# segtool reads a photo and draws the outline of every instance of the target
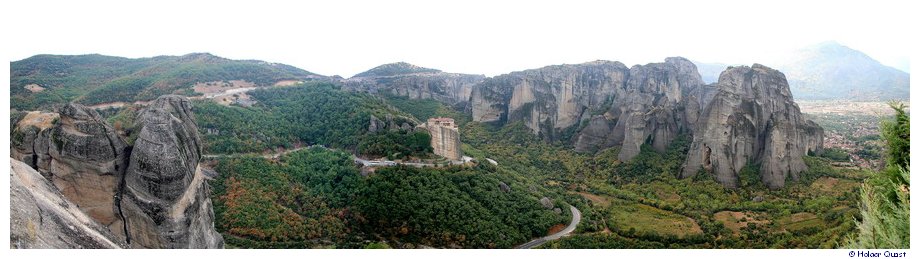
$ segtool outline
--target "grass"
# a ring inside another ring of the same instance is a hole
[[[741,233],[741,229],[751,224],[760,225],[770,224],[771,220],[763,219],[767,216],[763,213],[760,213],[748,211],[741,212],[731,211],[721,211],[713,214],[713,219],[724,224],[724,226],[732,231],[735,236],[739,235]]]
[[[792,232],[800,231],[809,228],[813,228],[824,229],[826,226],[825,222],[814,214],[806,212],[801,212],[782,218],[778,221],[780,224],[781,230]]]
[[[589,200],[596,206],[598,206],[602,208],[608,208],[611,204],[610,200],[606,197],[601,196],[585,192],[578,192],[577,194]]]
[[[821,177],[813,182],[811,186],[814,190],[829,194],[835,196],[841,195],[847,192],[855,191],[860,185],[860,183],[856,181],[847,179],[842,179],[831,177]]]
[[[661,236],[669,236],[684,237],[690,235],[703,234],[702,230],[695,220],[673,212],[660,209],[647,205],[615,199],[611,203],[609,210],[609,219],[608,224],[621,231],[626,230],[634,229],[637,234],[655,234]]]

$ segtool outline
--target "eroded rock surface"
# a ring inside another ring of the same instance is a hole
[[[691,177],[698,173],[701,168],[712,173],[717,181],[730,188],[738,187],[738,172],[748,164],[759,165],[762,182],[771,189],[783,188],[787,179],[798,180],[799,173],[807,169],[802,159],[809,151],[819,153],[823,150],[823,130],[813,122],[804,119],[798,107],[794,102],[785,77],[781,72],[756,63],[751,67],[743,66],[730,68],[721,74],[719,81],[714,85],[717,91],[709,101],[702,103],[698,122],[695,126],[694,136],[681,177]]]
[[[96,111],[78,104],[71,103],[62,107],[58,113],[46,113],[32,112],[19,122],[15,131],[12,152],[12,157],[25,162],[40,172],[66,197],[88,215],[101,224],[108,227],[116,234],[123,237],[123,226],[118,216],[114,201],[118,190],[118,186],[126,166],[127,145],[118,137],[113,128],[103,121]]]
[[[634,66],[628,69],[620,62],[598,61],[574,65],[562,65],[511,73],[487,79],[474,87],[470,99],[470,110],[474,121],[497,124],[522,123],[541,138],[572,143],[577,151],[593,152],[620,145],[619,160],[628,161],[637,155],[644,144],[662,153],[681,134],[693,135],[693,141],[681,177],[691,177],[701,168],[714,174],[717,181],[730,188],[737,187],[737,173],[748,163],[759,165],[762,180],[769,188],[781,188],[788,178],[796,180],[805,167],[802,157],[810,152],[822,152],[823,129],[803,118],[790,93],[785,77],[778,71],[756,64],[752,67],[738,67],[727,70],[716,84],[704,85],[695,65],[687,59],[675,57],[662,62]]]
[[[470,103],[473,120],[481,122],[509,123],[521,121],[536,134],[554,139],[559,137],[561,130],[577,124],[581,119],[592,111],[603,110],[612,100],[618,91],[622,92],[628,78],[629,70],[623,63],[606,61],[597,61],[574,65],[559,65],[511,73],[490,78],[477,85],[473,90]]]
[[[223,240],[214,228],[212,205],[209,197],[210,191],[198,166],[201,155],[201,142],[191,110],[191,104],[187,98],[173,95],[160,97],[140,113],[136,121],[135,130],[139,131],[130,159],[130,163],[125,176],[125,187],[121,204],[126,221],[128,233],[133,246],[149,248],[219,248],[223,246]]]
[[[63,195],[43,176],[28,165],[15,159],[10,159],[10,248],[120,248],[126,245],[111,233],[108,228],[100,224],[79,209],[77,205],[71,202]]]
[[[520,121],[536,134],[549,139],[573,142],[577,151],[592,152],[615,146],[622,146],[619,159],[628,160],[638,154],[640,146],[648,141],[655,149],[663,151],[673,139],[682,132],[689,131],[688,115],[682,110],[685,93],[702,85],[702,81],[692,62],[683,58],[669,58],[663,63],[655,63],[628,68],[620,62],[597,61],[574,65],[550,66],[538,69],[517,72],[488,79],[474,88],[471,98],[471,112],[475,121],[505,124]]]
[[[411,99],[434,99],[448,104],[462,106],[467,102],[474,85],[486,77],[479,75],[448,73],[438,70],[420,67],[403,62],[398,62],[379,66],[343,81],[346,89],[385,94],[407,97]]]
[[[104,231],[92,227],[77,227],[69,223],[66,235],[75,237],[72,242],[65,239],[43,242],[39,245],[22,247],[110,247],[95,238],[98,234],[113,242],[136,248],[219,248],[223,246],[222,238],[214,229],[213,214],[208,186],[198,166],[202,150],[189,99],[179,96],[163,96],[155,101],[140,113],[135,129],[139,134],[134,146],[130,146],[92,109],[73,103],[64,106],[54,113],[30,112],[17,122],[11,136],[11,158],[23,161],[24,165],[37,170],[57,194],[69,203],[57,203],[66,209],[77,210],[96,225],[106,227]],[[24,188],[43,188],[31,180]],[[68,211],[71,216],[79,218],[77,214]],[[35,234],[27,237],[35,242]]]

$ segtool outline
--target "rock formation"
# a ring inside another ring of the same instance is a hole
[[[822,152],[823,130],[813,122],[805,121],[793,100],[784,76],[778,71],[759,65],[729,69],[722,76],[717,84],[704,85],[695,65],[686,58],[666,58],[665,63],[655,63],[627,68],[619,62],[598,61],[581,64],[552,66],[507,74],[487,79],[474,87],[470,99],[470,110],[474,121],[500,124],[521,122],[537,135],[550,140],[559,140],[572,143],[577,151],[592,152],[615,146],[622,147],[617,158],[624,162],[636,156],[644,143],[662,153],[679,134],[691,134],[694,141],[680,177],[691,177],[701,168],[711,171],[719,182],[730,188],[737,187],[737,174],[746,163],[760,164],[762,180],[769,188],[781,188],[788,176],[795,180],[806,167],[801,157],[810,152]]]
[[[462,160],[461,145],[458,127],[451,118],[429,118],[426,124],[426,127],[431,137],[431,144],[434,154],[438,155],[451,160],[457,161]]]
[[[133,147],[127,145],[109,124],[103,120],[95,110],[73,103],[64,106],[56,113],[31,112],[22,117],[12,132],[11,157],[37,170],[58,193],[74,206],[69,210],[79,210],[98,225],[106,227],[104,235],[115,237],[115,243],[123,242],[134,248],[218,248],[224,245],[220,236],[214,229],[213,216],[208,187],[197,168],[200,155],[200,141],[188,98],[177,96],[165,96],[158,99],[140,114],[137,120],[138,139]],[[97,241],[80,239],[75,241],[86,247],[103,247]],[[55,241],[48,244],[54,247],[75,247],[69,243],[63,246]],[[97,235],[81,229],[74,230],[86,235]]]
[[[623,146],[619,159],[628,160],[638,154],[639,147],[648,140],[655,149],[663,151],[680,132],[688,130],[687,115],[681,112],[684,92],[703,84],[693,64],[688,60],[681,58],[669,58],[663,63],[656,63],[628,68],[620,62],[598,61],[575,65],[550,66],[539,69],[517,72],[488,79],[474,88],[470,102],[473,121],[504,123],[521,121],[536,134],[548,138],[574,142],[576,150],[589,152],[615,146]]]
[[[125,183],[121,206],[126,221],[127,229],[132,245],[137,247],[156,248],[219,248],[223,246],[223,240],[214,228],[213,217],[209,188],[198,166],[201,155],[201,142],[194,117],[191,112],[191,104],[187,98],[172,95],[158,98],[138,115],[135,128],[139,133],[132,152],[129,165],[125,175]]]
[[[420,124],[414,119],[401,116],[394,116],[390,114],[386,114],[384,119],[380,119],[373,115],[371,115],[369,121],[368,132],[373,133],[381,131],[398,131],[402,130],[411,132]]]
[[[109,230],[84,213],[44,177],[38,172],[25,163],[14,159],[10,159],[11,168],[10,175],[10,248],[38,248],[42,249],[55,248],[120,248],[126,245],[120,241]]]
[[[619,62],[596,61],[577,65],[559,65],[501,75],[486,80],[473,89],[471,100],[471,110],[474,121],[503,123],[521,121],[536,134],[541,134],[552,139],[559,131],[579,123],[582,117],[601,108],[610,102],[618,90],[622,90],[628,78],[629,69]]]
[[[622,146],[618,159],[625,161],[631,159],[639,153],[641,145],[648,143],[657,151],[663,152],[680,133],[689,133],[691,129],[689,123],[695,116],[682,112],[684,106],[685,92],[702,85],[702,81],[693,64],[688,60],[681,58],[667,58],[665,63],[654,63],[643,66],[634,66],[629,70],[628,79],[622,89],[615,92],[612,101],[604,114],[592,116],[585,129],[576,136],[575,145],[577,151],[592,151],[614,146]]]
[[[432,99],[453,105],[462,105],[468,101],[473,85],[483,80],[485,77],[481,75],[476,75],[448,73],[433,69],[419,67],[403,62],[382,65],[357,75],[344,81],[345,88],[358,91],[387,94],[407,97],[411,99]]]
[[[680,176],[685,177],[692,177],[701,169],[712,172],[717,181],[728,187],[733,188],[738,186],[738,172],[746,165],[752,163],[759,166],[762,182],[770,188],[775,189],[783,187],[787,178],[798,180],[799,172],[808,169],[802,159],[809,151],[818,153],[822,151],[823,130],[813,122],[805,120],[794,102],[784,75],[778,71],[755,63],[752,67],[743,66],[730,68],[722,73],[718,82],[715,86],[716,92],[711,99],[703,103],[688,156]]]
[[[12,157],[25,161],[40,172],[66,197],[88,215],[101,224],[108,227],[116,234],[123,237],[123,226],[117,214],[117,207],[113,206],[119,183],[126,165],[127,145],[115,133],[114,129],[104,122],[95,110],[76,104],[71,103],[62,107],[59,114],[32,112],[19,122],[13,135],[23,136],[19,138],[14,137],[12,152]]]
[[[58,121],[60,117],[58,113],[50,113],[35,111],[27,113],[21,120],[15,122],[11,128],[11,157],[17,160],[24,162],[40,171],[46,178],[51,178],[48,172],[51,158],[48,152],[50,142],[48,136],[50,132],[50,128]]]

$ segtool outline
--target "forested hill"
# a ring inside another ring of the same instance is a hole
[[[186,95],[195,95],[191,88],[194,84],[221,81],[241,80],[256,86],[272,85],[285,80],[301,81],[327,78],[292,66],[255,60],[234,60],[222,58],[206,53],[194,53],[181,56],[162,56],[135,59],[94,54],[88,55],[38,55],[19,61],[11,62],[11,108],[22,110],[33,110],[54,104],[75,101],[88,105],[111,102],[126,102],[151,100],[161,95],[175,93]]]

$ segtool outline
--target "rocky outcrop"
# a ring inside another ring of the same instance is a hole
[[[188,99],[180,96],[164,96],[154,102],[138,116],[136,128],[138,138],[133,147],[127,145],[115,131],[92,109],[73,103],[65,105],[55,113],[30,112],[17,123],[11,135],[11,157],[40,172],[44,179],[73,206],[59,205],[71,210],[77,210],[99,226],[103,226],[116,243],[123,242],[134,248],[219,248],[224,244],[220,236],[214,229],[213,216],[206,177],[198,169],[201,142]],[[83,238],[74,240],[77,245],[60,240],[45,242],[53,247],[99,247],[99,242]],[[71,230],[86,234],[85,229],[75,229],[68,226]]]
[[[443,72],[438,70],[419,67],[403,62],[386,64],[356,75],[344,81],[345,89],[357,91],[376,93],[407,97],[411,99],[433,99],[448,104],[461,106],[467,102],[474,85],[486,78],[481,75],[460,74]]]
[[[171,95],[160,97],[140,113],[136,121],[135,129],[139,132],[130,159],[129,167],[126,172],[123,196],[120,204],[126,220],[127,229],[132,245],[136,247],[155,248],[219,248],[223,246],[223,240],[214,228],[212,205],[209,197],[210,191],[198,166],[201,155],[201,142],[189,100],[184,97]]]
[[[659,152],[663,152],[679,134],[690,131],[689,123],[691,116],[683,112],[685,93],[703,84],[693,64],[688,60],[681,58],[669,58],[663,63],[654,63],[643,66],[634,66],[629,70],[628,79],[623,88],[612,97],[612,101],[605,114],[592,117],[585,134],[578,134],[575,143],[576,151],[592,151],[618,145],[622,147],[617,158],[623,161],[631,159],[638,154],[642,145],[646,143]],[[595,141],[602,138],[603,142]]]
[[[474,121],[498,124],[521,123],[545,139],[572,143],[577,151],[592,152],[615,146],[622,147],[617,158],[624,162],[636,156],[645,144],[662,153],[681,134],[693,135],[693,141],[681,177],[691,177],[701,168],[713,172],[719,182],[728,187],[737,187],[737,173],[748,163],[759,164],[763,181],[770,189],[784,186],[786,178],[796,179],[805,166],[801,157],[810,152],[821,153],[824,129],[803,118],[789,91],[788,85],[782,73],[760,65],[734,68],[724,72],[718,83],[705,86],[694,64],[685,58],[667,58],[665,62],[634,66],[628,69],[620,62],[598,61],[575,65],[552,66],[507,74],[487,79],[473,88],[470,101],[470,109]]]
[[[502,124],[521,121],[536,134],[555,139],[563,129],[576,125],[585,115],[595,111],[603,111],[618,91],[623,91],[623,87],[628,79],[629,69],[619,62],[597,61],[576,65],[559,65],[511,73],[490,78],[475,87],[471,95],[471,110],[474,121],[498,123]]]
[[[11,157],[17,160],[25,162],[30,166],[37,169],[41,168],[42,174],[46,177],[50,179],[48,172],[50,165],[50,159],[49,150],[50,143],[49,138],[50,128],[56,124],[60,117],[58,113],[52,113],[33,111],[28,113],[20,120],[15,122],[11,129]]]
[[[440,156],[454,161],[458,161],[462,160],[461,143],[459,129],[452,118],[429,118],[426,124],[426,128],[431,137],[430,145],[431,145],[433,153]]]
[[[688,115],[683,110],[684,93],[703,84],[692,62],[683,58],[669,58],[663,63],[655,63],[628,68],[620,62],[598,61],[575,65],[552,66],[508,74],[488,79],[474,88],[470,102],[473,119],[481,122],[506,123],[521,121],[536,134],[546,138],[573,142],[577,151],[591,152],[614,146],[623,146],[619,159],[628,160],[637,155],[641,145],[649,141],[655,149],[663,151],[674,138],[683,131],[689,131]]]
[[[415,119],[408,118],[401,116],[394,116],[390,114],[386,114],[383,119],[378,118],[371,114],[369,121],[368,132],[373,133],[384,131],[406,131],[410,132],[415,130],[415,129],[419,124]]]
[[[71,103],[62,107],[58,113],[47,113],[33,112],[28,114],[17,126],[13,133],[14,137],[12,152],[12,157],[24,161],[40,172],[66,197],[92,218],[101,224],[108,227],[118,236],[124,237],[122,222],[117,215],[117,207],[113,206],[121,178],[125,169],[128,147],[117,135],[113,129],[94,110],[78,104]]]
[[[499,190],[506,193],[511,191],[511,190],[510,186],[503,182],[499,182]]]
[[[749,164],[759,165],[762,182],[771,189],[783,188],[787,179],[798,180],[799,173],[807,169],[802,157],[809,152],[822,152],[823,130],[813,122],[804,119],[798,107],[794,102],[785,77],[781,72],[755,63],[752,67],[743,66],[730,68],[721,74],[719,81],[714,86],[715,92],[711,98],[698,98],[701,108],[698,120],[695,125],[693,141],[680,177],[692,177],[702,169],[713,174],[716,180],[727,187],[733,188],[738,187],[738,172],[745,166]]]
[[[10,175],[10,248],[38,248],[42,249],[55,248],[120,248],[126,245],[112,234],[107,227],[103,226],[87,215],[66,197],[42,175],[28,165],[15,159],[10,159],[11,168]]]
[[[547,209],[553,209],[554,207],[552,200],[547,197],[542,197],[539,201],[542,206]]]

